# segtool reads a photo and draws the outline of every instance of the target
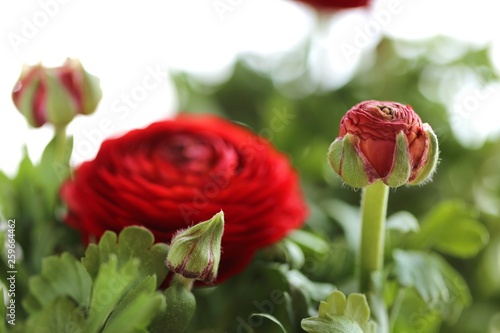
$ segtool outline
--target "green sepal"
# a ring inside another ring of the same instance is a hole
[[[409,185],[420,185],[426,182],[431,180],[437,166],[439,157],[439,152],[438,141],[437,137],[430,126],[428,124],[424,124],[425,132],[428,138],[429,142],[429,147],[426,158],[427,158],[427,161],[424,165],[413,178],[409,183]]]
[[[356,147],[356,143],[360,139],[354,135],[346,134],[343,140],[343,154],[341,164],[340,175],[344,182],[348,185],[355,188],[361,188],[366,186],[370,184],[370,181],[366,172],[365,165],[366,162],[361,158],[359,153]]]
[[[407,183],[411,174],[411,167],[410,158],[408,150],[408,141],[405,134],[401,131],[396,137],[396,143],[395,150],[394,163],[390,172],[384,181],[385,184],[391,187],[398,187],[403,185]]]
[[[340,175],[340,169],[342,160],[343,150],[343,139],[337,138],[332,143],[329,148],[328,153],[328,160],[330,165],[335,172]]]
[[[34,113],[34,99],[35,93],[37,89],[41,83],[40,79],[34,79],[28,81],[26,86],[23,87],[19,99],[18,107],[21,113],[26,119],[30,126],[35,127],[39,127],[44,124],[37,124],[35,120]],[[45,121],[47,116],[44,114]]]
[[[46,103],[47,121],[57,126],[63,126],[69,124],[74,117],[78,112],[78,108],[70,93],[63,85],[54,73],[47,71],[46,76],[47,91],[46,92]]]
[[[90,74],[85,71],[80,63],[79,63],[84,79],[82,83],[82,114],[87,115],[93,113],[96,109],[102,97],[102,91],[100,87],[100,81],[97,77]]]

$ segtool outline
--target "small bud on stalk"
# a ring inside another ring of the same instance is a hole
[[[62,67],[48,68],[41,65],[29,66],[24,67],[20,77],[13,90],[12,96],[15,106],[26,118],[29,124],[34,127],[40,127],[46,123],[50,123],[57,127],[64,127],[78,114],[90,114],[94,112],[102,96],[98,78],[86,72],[80,62],[74,59],[67,59]]]
[[[432,129],[427,123],[423,124],[420,118],[410,106],[392,102],[370,100],[358,104],[349,110],[341,120],[339,137],[331,144],[328,154],[328,159],[331,166],[347,185],[357,188],[365,187],[379,179],[389,187],[398,187],[405,184],[418,185],[430,180],[436,168],[439,152],[437,138]]]
[[[221,253],[221,243],[224,227],[224,215],[222,211],[213,216],[210,220],[200,223],[179,232],[173,237],[170,249],[167,256],[166,264],[170,270],[187,278],[194,279],[209,283],[215,280],[217,276],[218,269]]]

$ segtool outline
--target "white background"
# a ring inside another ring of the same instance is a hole
[[[306,6],[285,0],[107,0],[25,0],[0,2],[0,170],[13,175],[22,154],[22,146],[27,145],[30,155],[36,160],[53,133],[49,124],[39,129],[30,129],[11,101],[11,91],[23,65],[41,62],[49,66],[58,66],[68,57],[79,58],[87,70],[100,78],[104,96],[95,115],[77,117],[67,130],[75,137],[75,153],[71,163],[77,164],[94,156],[102,139],[174,114],[177,102],[171,82],[167,78],[161,79],[156,88],[151,89],[124,112],[117,112],[117,106],[124,106],[123,98],[139,90],[148,72],[155,69],[165,73],[170,70],[187,69],[208,80],[220,80],[230,74],[230,67],[237,55],[250,52],[273,58],[300,43],[314,31],[317,23],[315,12]],[[328,15],[330,21],[325,32],[317,37],[317,56],[328,63],[321,68],[323,85],[337,88],[348,80],[358,61],[356,57],[348,57],[338,47],[344,43],[355,45],[369,22],[373,30],[358,49],[363,53],[371,50],[383,33],[405,39],[423,39],[437,35],[451,36],[477,46],[492,44],[491,60],[500,68],[500,24],[497,0],[460,1],[450,0],[381,0],[374,2],[368,10],[362,9],[351,10]],[[477,146],[490,135],[498,134],[500,89],[488,88],[489,94],[476,94],[479,85],[473,82],[458,88],[456,93],[468,97],[478,95],[481,102],[470,121],[462,122],[463,143]],[[481,132],[482,137],[473,141],[475,131]]]

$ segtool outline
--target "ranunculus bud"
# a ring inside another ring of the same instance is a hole
[[[25,66],[18,81],[14,87],[12,95],[15,106],[26,118],[29,124],[34,127],[39,127],[46,123],[50,123],[56,126],[65,126],[73,119],[76,114],[89,114],[94,112],[102,96],[98,78],[86,72],[80,62],[74,59],[67,59],[62,67],[48,68],[44,67],[40,64],[33,66]]]
[[[341,120],[339,137],[331,144],[328,155],[330,165],[340,176],[345,183],[356,188],[364,187],[379,179],[392,188],[406,184],[415,185],[421,184],[430,179],[436,168],[439,152],[437,138],[430,126],[422,121],[410,106],[394,102],[369,100],[358,104],[349,110]]]
[[[224,228],[224,215],[222,211],[213,216],[210,220],[197,224],[187,229],[179,231],[172,240],[170,249],[167,257],[166,264],[170,270],[185,277],[210,283],[216,279],[217,275],[221,252],[221,241]]]

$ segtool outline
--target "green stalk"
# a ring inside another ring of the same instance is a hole
[[[64,163],[66,159],[66,144],[67,146],[66,126],[56,126],[55,129],[55,151],[54,160],[55,162]]]
[[[360,257],[360,292],[367,293],[370,291],[374,291],[371,285],[371,277],[372,273],[383,269],[384,250],[384,237],[389,187],[384,184],[380,179],[363,189],[361,205],[362,217],[362,227]]]

